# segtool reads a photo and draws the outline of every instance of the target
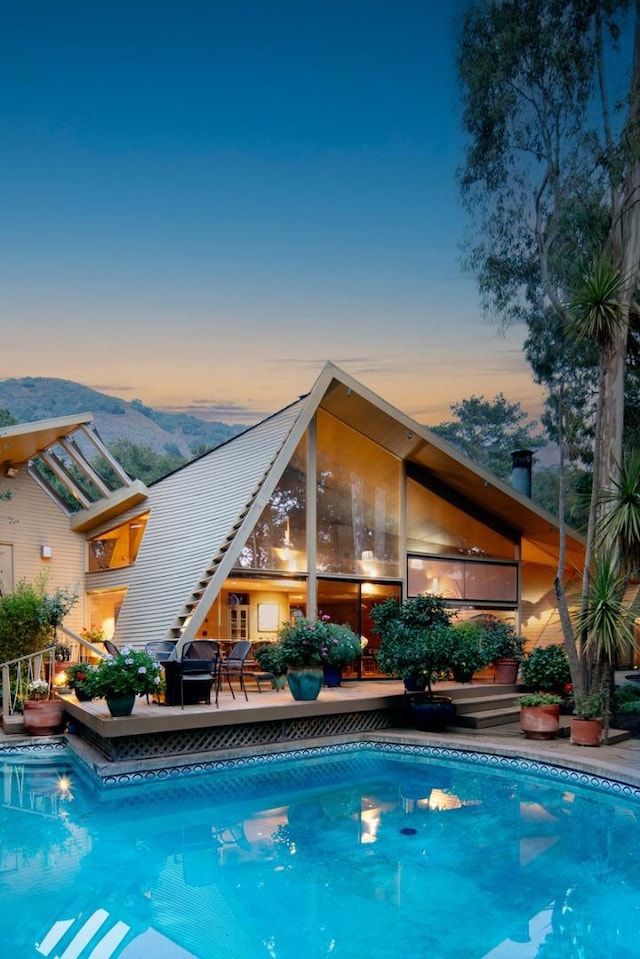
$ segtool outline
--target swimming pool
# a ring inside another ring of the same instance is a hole
[[[42,956],[63,959],[237,959],[318,959],[326,957],[393,959],[411,953],[436,959],[515,959],[534,956],[540,959],[633,959],[640,956],[640,790],[593,787],[591,777],[477,755],[471,761],[442,750],[355,746],[296,751],[292,757],[264,757],[235,766],[220,764],[214,773],[159,776],[114,788],[98,788],[67,753],[2,754],[3,802],[0,818],[0,924],[3,954],[12,959]]]

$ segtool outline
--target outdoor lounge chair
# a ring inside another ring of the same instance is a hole
[[[209,640],[193,640],[185,645],[179,665],[179,675],[181,708],[184,709],[184,693],[185,685],[200,683],[202,691],[201,695],[207,703],[211,704],[211,686],[215,684],[215,698],[216,708],[219,704],[218,699],[220,682],[219,673],[220,660],[219,655],[219,643]]]

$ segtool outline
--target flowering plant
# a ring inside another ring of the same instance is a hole
[[[65,672],[68,686],[74,689],[80,687],[86,689],[90,683],[92,675],[95,671],[96,667],[90,664],[84,663],[73,663],[66,667]]]
[[[317,668],[327,665],[344,665],[359,657],[361,650],[360,638],[347,626],[331,623],[328,615],[316,621],[310,621],[304,618],[299,618],[293,623],[285,623],[280,631],[278,642],[284,660],[290,667]]]
[[[30,682],[27,687],[27,699],[32,701],[35,700],[45,700],[49,698],[49,684],[46,680],[38,679]]]
[[[161,666],[145,652],[127,645],[116,655],[106,657],[88,675],[87,680],[83,682],[83,688],[95,698],[146,694],[153,692],[159,687],[161,679]]]

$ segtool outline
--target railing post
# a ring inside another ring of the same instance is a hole
[[[2,699],[3,697],[2,713],[3,719],[9,717],[11,713],[10,690],[10,674],[8,665],[2,665]]]

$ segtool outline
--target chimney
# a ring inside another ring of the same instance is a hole
[[[532,466],[533,452],[529,450],[517,450],[511,453],[512,461],[512,485],[517,491],[530,498],[532,494]]]

